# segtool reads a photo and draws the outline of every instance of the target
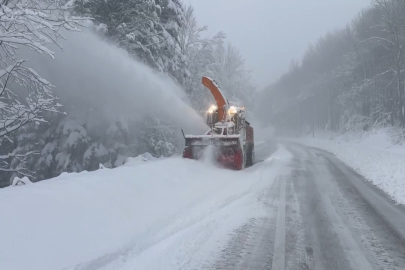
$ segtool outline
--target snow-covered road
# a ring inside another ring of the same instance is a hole
[[[51,180],[31,185],[0,190],[0,269],[15,270],[40,270],[185,269],[389,269],[405,269],[405,208],[393,204],[387,195],[367,182],[359,175],[341,163],[332,155],[324,151],[291,143],[275,146],[271,143],[262,146],[256,155],[259,161],[256,165],[241,172],[220,169],[210,164],[177,158],[147,162],[138,159],[122,167],[75,174],[66,174]]]
[[[344,165],[332,155],[324,151],[291,143],[282,145],[292,155],[291,159],[279,160],[288,168],[289,174],[279,174],[269,187],[266,195],[262,200],[269,214],[264,218],[251,220],[237,229],[216,264],[208,269],[323,269],[327,270],[338,269],[405,269],[405,208],[394,204],[382,191],[373,186],[362,177]]]

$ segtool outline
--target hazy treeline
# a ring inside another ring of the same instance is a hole
[[[199,26],[192,6],[185,6],[180,0],[156,0],[152,1],[136,0],[117,0],[113,1],[97,0],[79,1],[79,13],[95,18],[100,30],[104,31],[105,35],[125,49],[132,55],[159,71],[166,72],[180,84],[186,91],[195,107],[200,110],[205,110],[208,104],[212,99],[208,92],[202,88],[201,79],[203,75],[213,77],[228,94],[228,98],[243,103],[251,103],[253,99],[254,86],[250,74],[246,69],[243,58],[234,45],[226,44],[226,37],[224,33],[220,32],[213,36],[207,35],[208,26]]]
[[[175,105],[153,104],[150,100],[159,93],[153,90],[168,88],[168,101],[174,86],[158,76],[151,78],[143,78],[141,74],[134,80],[130,74],[118,76],[121,69],[116,67],[117,61],[110,68],[104,57],[94,60],[93,66],[82,63],[71,63],[75,56],[65,56],[61,63],[72,64],[73,68],[79,70],[86,69],[94,74],[103,64],[105,69],[113,68],[98,78],[91,75],[83,84],[83,89],[76,84],[83,79],[74,77],[79,71],[69,71],[65,66],[52,70],[48,70],[46,65],[42,69],[48,72],[46,78],[58,90],[63,91],[60,95],[56,93],[49,102],[56,100],[60,112],[44,111],[38,121],[28,121],[6,136],[0,136],[0,187],[8,185],[15,176],[27,176],[33,181],[51,178],[63,172],[75,172],[98,169],[100,163],[107,167],[121,166],[126,158],[148,152],[155,156],[169,156],[181,152],[183,145],[180,129],[188,126],[177,126],[176,117],[189,117],[190,113],[185,112],[182,116],[171,115],[169,109],[159,111],[158,107]],[[180,0],[77,0],[73,9],[74,18],[92,18],[95,30],[101,38],[128,52],[128,58],[134,58],[152,68],[156,74],[168,74],[184,93],[180,98],[202,114],[212,101],[212,96],[201,86],[201,76],[206,75],[213,77],[220,85],[230,100],[234,100],[247,105],[252,102],[255,87],[241,55],[235,47],[227,44],[225,34],[221,32],[213,36],[206,34],[207,27],[198,25],[191,6],[185,6]],[[109,94],[97,89],[107,82],[111,93],[116,93],[114,104],[109,106]],[[132,110],[119,105],[120,98],[129,103],[129,96],[135,97]],[[7,12],[19,12],[18,1],[9,1]],[[85,89],[90,89],[87,100],[77,100]],[[129,62],[122,61],[123,70],[128,71]],[[97,50],[98,44],[88,44],[87,50],[92,47]],[[16,104],[26,97],[15,97]],[[79,76],[85,78],[87,72],[83,71]],[[93,37],[88,42],[98,42]],[[76,82],[70,85],[64,81]],[[64,2],[58,0],[54,3]]]
[[[288,133],[311,132],[317,129],[324,129],[343,132],[357,130],[366,130],[391,125],[401,130],[405,127],[405,1],[399,0],[374,0],[371,7],[359,13],[352,23],[344,29],[329,33],[318,40],[316,44],[309,47],[301,63],[292,63],[289,71],[263,92],[260,106],[265,122],[270,117],[272,123],[278,127],[280,131]]]

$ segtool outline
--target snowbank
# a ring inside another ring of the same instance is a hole
[[[124,166],[134,166],[142,164],[146,162],[155,161],[156,161],[159,159],[154,157],[149,153],[148,152],[134,158],[130,157],[126,158],[124,164]]]
[[[240,172],[221,169],[197,161],[174,158],[145,162],[146,156],[130,159],[125,165],[115,169],[104,169],[93,172],[85,172],[74,174],[65,174],[53,179],[19,187],[0,189],[0,240],[0,269],[15,270],[28,269],[32,270],[87,269],[198,269],[215,258],[213,250],[218,251],[227,241],[231,231],[245,223],[250,218],[266,215],[257,197],[274,179],[277,172],[277,158]],[[278,159],[289,158],[278,152]],[[269,165],[275,169],[269,170]]]
[[[27,185],[34,184],[27,178],[29,177],[18,178],[20,177],[15,177],[12,182],[11,186],[12,186],[16,187],[15,186]]]
[[[391,141],[388,128],[366,133],[348,134],[337,136],[331,133],[317,133],[315,138],[310,138],[296,139],[294,141],[326,150],[334,154],[347,165],[351,167],[389,195],[399,204],[405,204],[405,145],[394,145]]]

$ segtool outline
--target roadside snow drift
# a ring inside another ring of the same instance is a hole
[[[0,269],[14,270],[103,269],[197,269],[213,260],[220,249],[226,242],[230,232],[237,227],[242,225],[250,218],[266,214],[256,198],[273,180],[283,163],[274,158],[241,172],[225,170],[200,162],[175,158],[146,162],[145,158],[131,159],[126,165],[115,169],[103,169],[93,172],[84,172],[76,174],[64,174],[56,178],[30,185],[11,187],[0,190],[0,240]],[[279,159],[285,159],[289,156],[282,149],[277,153]]]

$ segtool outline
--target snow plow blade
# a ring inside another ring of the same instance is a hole
[[[186,146],[207,146],[211,145],[218,146],[231,146],[240,145],[239,138],[239,136],[219,137],[213,137],[209,135],[207,136],[185,136],[186,142]]]
[[[243,155],[241,146],[239,136],[227,137],[198,136],[197,136],[186,136],[186,146],[183,153],[183,158],[193,159],[198,160],[204,158],[205,151],[208,147],[212,146],[214,151],[212,158],[219,164],[227,168],[239,170],[243,169]]]

